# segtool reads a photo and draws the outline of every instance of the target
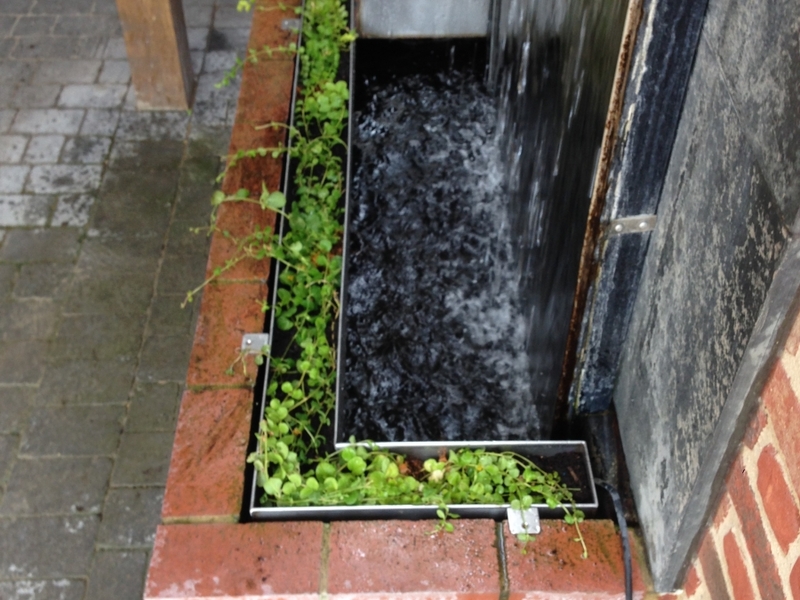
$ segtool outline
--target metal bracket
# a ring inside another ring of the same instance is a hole
[[[270,338],[269,334],[263,333],[257,334],[245,334],[242,339],[241,348],[242,351],[249,354],[260,354],[265,346],[268,347],[270,343]]]
[[[538,509],[534,508],[530,508],[525,510],[519,510],[508,507],[507,512],[508,523],[511,534],[516,535],[524,534],[535,535],[541,533],[541,527]]]
[[[639,216],[626,217],[613,220],[609,223],[608,231],[610,236],[634,233],[642,233],[651,231],[655,228],[656,222],[656,215],[637,215]]]
[[[286,18],[281,21],[280,29],[284,31],[290,31],[294,32],[299,31],[302,25],[302,20],[298,18]]]

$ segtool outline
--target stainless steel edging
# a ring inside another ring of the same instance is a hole
[[[374,444],[380,448],[422,460],[437,457],[443,451],[462,448],[502,451],[512,451],[535,461],[536,457],[550,457],[567,452],[580,452],[588,475],[588,481],[582,482],[590,488],[591,502],[576,503],[575,507],[590,515],[596,511],[598,504],[586,443],[581,441],[475,441],[471,442],[407,442]],[[436,519],[437,505],[386,505],[352,506],[278,507],[258,507],[251,503],[250,516],[255,520],[347,520],[370,519],[407,519],[411,520]],[[456,504],[448,506],[452,512],[463,518],[505,519],[509,505]],[[564,513],[562,509],[553,509],[544,504],[534,504],[543,518],[561,518]]]

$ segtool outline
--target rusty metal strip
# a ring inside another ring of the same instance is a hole
[[[577,348],[580,336],[584,312],[586,308],[589,289],[597,271],[595,252],[601,236],[602,230],[600,219],[605,206],[606,195],[608,190],[609,178],[617,141],[617,136],[622,114],[625,92],[638,29],[643,15],[643,0],[630,0],[626,17],[610,102],[605,125],[600,155],[594,181],[592,195],[582,249],[577,283],[562,369],[562,373],[555,410],[554,430],[557,430],[566,423],[569,411],[568,400],[577,358]]]

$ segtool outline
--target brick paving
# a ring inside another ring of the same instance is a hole
[[[208,251],[208,239],[189,230],[207,222],[210,196],[227,146],[236,106],[237,85],[218,90],[214,86],[236,53],[245,49],[250,15],[237,13],[232,0],[183,0],[197,88],[192,112],[137,112],[114,0],[1,0],[0,5],[0,599],[140,599],[162,502],[198,305],[179,309],[184,292],[202,279]]]

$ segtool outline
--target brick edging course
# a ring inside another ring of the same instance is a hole
[[[269,262],[244,261],[204,291],[179,418],[163,509],[148,574],[145,597],[191,599],[223,597],[243,599],[292,598],[407,598],[480,600],[494,598],[525,600],[572,597],[624,598],[621,544],[614,525],[608,521],[588,521],[581,526],[591,553],[587,560],[580,559],[581,548],[563,522],[544,521],[542,535],[523,552],[515,538],[488,519],[457,521],[455,533],[430,535],[436,524],[428,521],[237,523],[242,495],[246,449],[253,400],[252,379],[254,364],[249,365],[250,376],[225,374],[246,332],[262,331],[264,318],[259,307],[266,294]],[[277,144],[284,134],[255,126],[288,118],[294,61],[280,57],[245,66],[230,151]],[[229,194],[243,187],[260,194],[262,180],[270,190],[280,187],[281,161],[266,157],[244,161],[227,173],[222,189]],[[219,226],[235,234],[248,231],[254,225],[271,225],[270,217],[254,205],[231,204],[220,207]],[[255,11],[249,46],[254,49],[288,42],[290,34],[280,30],[281,11]],[[232,256],[235,249],[229,238],[213,235],[207,273]],[[640,599],[649,587],[641,551],[636,553],[635,588]]]

